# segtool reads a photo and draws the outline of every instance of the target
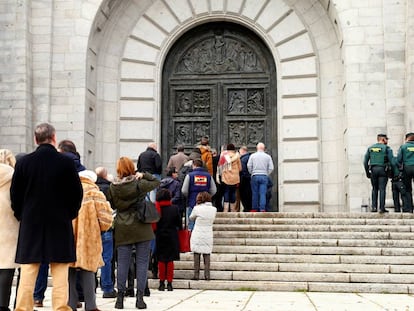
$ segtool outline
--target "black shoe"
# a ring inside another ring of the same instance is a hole
[[[150,290],[147,286],[144,291],[144,296],[149,297],[150,295]]]
[[[389,213],[389,211],[385,209],[381,210],[380,209],[379,213]]]
[[[395,208],[394,211],[395,213],[399,213],[402,211],[399,209]]]
[[[372,212],[377,212],[377,209],[376,208],[372,208],[371,211]]]
[[[158,290],[160,291],[164,291],[165,289],[165,282],[164,281],[160,281],[160,284]]]
[[[117,297],[117,293],[116,290],[113,290],[113,291],[105,293],[104,291],[102,298],[115,298]]]
[[[125,297],[135,297],[134,289],[133,288],[131,289],[127,289],[125,292]]]
[[[173,289],[172,282],[168,282],[167,285],[167,291],[173,291]]]

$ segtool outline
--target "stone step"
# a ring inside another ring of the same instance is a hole
[[[410,294],[414,293],[414,285],[410,284],[404,284],[364,283],[345,283],[323,282],[296,282],[256,281],[235,281],[213,280],[207,281],[203,280],[195,281],[187,279],[188,280],[174,280],[173,284],[176,289],[182,288],[185,289],[210,290],[218,290],[216,289],[226,290],[278,291],[317,292],[348,292],[371,293],[399,293]],[[150,279],[148,285],[152,288],[157,288],[159,284],[157,280]],[[202,273],[200,273],[200,277],[202,277]]]
[[[396,256],[414,256],[414,249],[408,248],[389,248],[367,247],[317,247],[295,246],[250,246],[214,245],[213,250],[214,253],[228,253],[251,254],[299,254],[304,255],[308,254],[319,255],[329,255],[333,254],[342,255],[362,255],[379,256],[383,255]]]
[[[181,254],[181,260],[175,263],[175,288],[230,289],[309,291],[365,292],[414,293],[414,263],[414,214],[340,213],[323,214],[319,213],[218,213],[213,227],[214,245],[211,257],[211,281],[192,281],[193,271],[193,253]]]
[[[286,272],[303,272],[350,273],[380,273],[384,274],[388,273],[403,274],[414,274],[414,265],[380,264],[355,264],[329,263],[325,264],[317,263],[278,263],[256,262],[240,262],[236,265],[232,262],[213,262],[211,265],[211,270],[222,271],[255,271]],[[178,270],[189,270],[193,271],[193,261],[175,261],[175,268]],[[201,262],[201,266],[203,269],[203,265]]]
[[[276,264],[281,263],[332,263],[341,264],[339,263],[348,264],[376,264],[399,265],[414,265],[414,256],[391,256],[387,255],[377,256],[351,255],[309,255],[297,254],[295,255],[289,254],[223,254],[211,253],[211,260],[212,264],[218,262],[230,262],[236,265],[240,263],[250,262],[261,263],[272,263]],[[180,261],[193,261],[193,255],[190,253],[185,253],[180,256]]]
[[[214,238],[240,238],[275,239],[279,238],[298,239],[355,239],[360,240],[364,239],[385,240],[414,240],[414,234],[410,232],[321,232],[299,231],[290,232],[288,231],[281,232],[275,231],[213,231]]]
[[[414,240],[378,240],[372,239],[368,240],[356,239],[296,239],[278,238],[268,239],[264,238],[260,239],[254,238],[228,238],[224,237],[220,238],[215,237],[214,242],[215,246],[222,245],[228,246],[231,245],[236,245],[240,246],[244,245],[249,246],[321,246],[355,247],[410,247],[414,248]]]
[[[271,231],[275,230],[280,231],[300,231],[323,232],[360,232],[358,233],[367,232],[414,232],[414,226],[408,225],[383,225],[379,224],[371,225],[321,225],[317,224],[303,225],[294,225],[296,224],[288,225],[264,224],[214,224],[213,229],[221,232],[226,231]]]
[[[407,225],[414,226],[414,219],[410,218],[409,219],[393,218],[356,218],[358,219],[350,218],[344,218],[340,219],[334,218],[237,218],[219,217],[215,219],[215,224],[219,225],[223,224],[228,225],[240,224],[261,225],[399,225],[403,226]]]

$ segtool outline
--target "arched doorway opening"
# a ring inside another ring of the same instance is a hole
[[[196,146],[204,134],[210,138],[210,145],[218,150],[224,145],[232,143],[238,147],[246,145],[252,153],[258,142],[264,142],[273,158],[276,169],[272,175],[273,186],[272,209],[278,211],[277,178],[277,105],[276,68],[272,55],[262,40],[252,31],[235,23],[223,22],[214,22],[195,27],[183,35],[172,47],[167,55],[163,69],[162,92],[162,123],[161,148],[166,162],[178,144],[183,144],[188,152]]]

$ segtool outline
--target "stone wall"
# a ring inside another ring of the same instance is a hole
[[[363,171],[362,158],[367,146],[373,143],[378,132],[387,132],[391,138],[390,145],[396,151],[406,131],[412,130],[413,94],[413,37],[411,20],[414,10],[410,1],[273,0],[205,0],[131,0],[13,1],[7,0],[0,7],[0,53],[1,57],[0,112],[0,145],[16,152],[28,152],[34,149],[32,134],[33,128],[38,122],[49,121],[58,129],[58,140],[68,138],[74,140],[87,167],[106,165],[113,173],[117,157],[124,155],[135,159],[151,140],[159,143],[160,129],[161,72],[166,55],[173,42],[194,25],[211,21],[230,21],[253,30],[268,46],[275,59],[278,84],[278,149],[277,162],[279,177],[277,188],[282,211],[359,211],[361,200],[369,196],[370,186]]]

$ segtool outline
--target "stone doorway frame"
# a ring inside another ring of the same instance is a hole
[[[335,30],[320,1],[285,1],[281,0],[259,1],[178,1],[124,1],[116,6],[107,20],[104,34],[99,41],[99,53],[88,62],[96,64],[96,98],[97,124],[95,145],[96,162],[113,164],[120,154],[135,159],[150,141],[159,142],[160,98],[161,73],[165,57],[174,41],[193,26],[212,21],[227,21],[239,24],[252,30],[266,43],[274,58],[277,70],[279,112],[277,121],[279,153],[277,157],[280,177],[278,186],[280,211],[287,211],[345,211],[346,205],[343,176],[344,158],[337,158],[343,146],[342,128],[334,126],[342,123],[341,106],[341,62],[339,44]]]

